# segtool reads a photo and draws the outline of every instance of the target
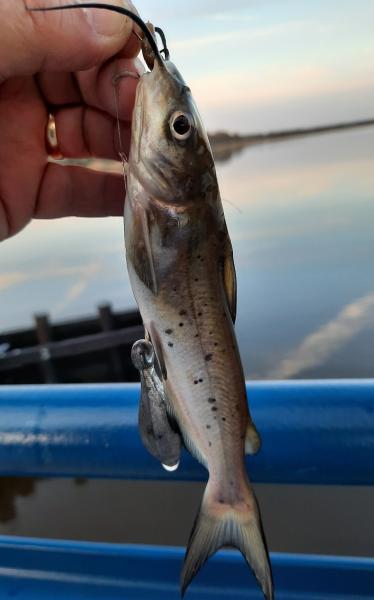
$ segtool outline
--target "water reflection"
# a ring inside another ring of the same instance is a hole
[[[201,499],[204,487],[203,483],[131,481],[90,480],[81,485],[71,479],[39,480],[31,496],[15,496],[14,501],[17,511],[17,518],[0,522],[0,534],[9,535],[126,543],[142,543],[168,545],[185,545]],[[314,486],[256,485],[256,493],[261,506],[264,525],[271,551],[276,551],[369,556],[373,556],[374,540],[374,527],[373,512],[374,488],[338,486]],[[22,480],[21,486],[28,485],[27,480]],[[308,519],[304,519],[307,507]]]
[[[288,379],[300,375],[306,371],[326,364],[330,356],[350,342],[355,336],[363,330],[373,328],[374,324],[374,291],[348,305],[333,319],[320,327],[314,332],[306,336],[302,343],[277,365],[269,374],[269,378],[280,379]]]
[[[372,259],[374,252],[373,220],[374,216],[374,127],[292,139],[245,148],[225,162],[218,162],[217,169],[229,228],[233,241],[238,280],[238,307],[237,330],[246,376],[253,378],[290,377],[369,376],[373,374],[371,355],[374,338],[372,295],[374,291]],[[18,327],[31,323],[32,313],[50,312],[51,318],[59,320],[93,313],[97,304],[109,301],[117,311],[135,307],[124,263],[122,219],[81,220],[66,219],[54,222],[36,221],[16,237],[2,244],[0,255],[0,287],[2,302],[0,330]]]
[[[246,377],[373,377],[374,309],[373,257],[374,253],[374,127],[249,147],[217,166],[235,253],[239,290],[237,330]],[[2,244],[0,254],[1,329],[15,328],[31,323],[32,313],[48,312],[56,319],[92,314],[97,304],[109,300],[117,310],[135,307],[124,264],[122,223],[120,219],[91,220],[67,219],[54,222],[35,222],[17,237]],[[28,479],[14,480],[0,480],[0,532],[10,534],[116,541],[179,544],[185,543],[201,496],[201,484],[92,481],[61,480],[34,482]],[[278,487],[257,486],[271,548],[279,550],[373,555],[374,539],[372,512],[373,489]]]
[[[24,497],[32,495],[35,489],[36,480],[29,478],[18,478],[4,477],[0,479],[0,523],[6,523],[15,520],[17,516],[17,506],[16,502],[18,497]]]

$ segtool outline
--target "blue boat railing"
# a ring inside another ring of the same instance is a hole
[[[99,385],[0,386],[0,476],[72,476],[169,480],[200,480],[208,477],[205,471],[189,454],[184,453],[179,470],[169,474],[143,449],[137,427],[139,385]],[[374,485],[374,380],[327,380],[322,381],[250,382],[247,389],[252,414],[262,438],[262,448],[257,456],[247,458],[250,477],[254,482],[316,484]],[[69,598],[122,598],[126,588],[126,598],[178,598],[178,573],[182,551],[178,549],[152,548],[28,540],[0,537],[0,598],[23,591],[22,598],[47,597],[66,591]],[[278,599],[374,598],[374,558],[315,557],[277,554],[272,557]],[[192,598],[260,597],[256,585],[240,567],[240,555],[223,551],[207,565],[189,592]],[[218,561],[220,574],[225,573],[224,584],[216,582],[214,571]]]
[[[184,453],[179,470],[169,474],[143,448],[138,432],[137,419],[139,388],[137,384],[115,385],[84,385],[18,386],[0,387],[0,475],[35,476],[71,476],[183,480],[206,480],[206,471],[188,454]],[[250,477],[254,482],[368,485],[374,484],[374,380],[320,381],[253,382],[246,387],[254,421],[261,433],[262,447],[257,456],[247,458]]]

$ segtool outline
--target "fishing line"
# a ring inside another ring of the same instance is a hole
[[[114,94],[116,115],[118,140],[119,148],[119,156],[121,160],[123,168],[123,174],[126,182],[126,171],[127,157],[124,151],[121,128],[120,124],[119,111],[119,84],[118,86],[119,80],[117,75],[117,79],[114,79],[113,83],[114,87]]]
[[[113,11],[130,18],[140,27],[148,41],[157,60],[162,63],[163,60],[161,56],[155,40],[144,21],[136,14],[129,10],[122,7],[93,2],[84,3],[77,4],[70,4],[57,6],[38,8],[27,8],[28,11],[33,12],[45,12],[50,11],[71,9],[90,8]],[[166,50],[168,52],[167,47]]]
[[[222,198],[222,202],[225,203],[226,203],[234,208],[238,213],[242,214],[243,212],[244,211],[233,202],[229,200]]]

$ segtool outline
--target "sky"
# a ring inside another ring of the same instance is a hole
[[[190,0],[186,3],[169,0],[134,0],[142,17],[163,28],[167,36],[171,57],[191,88],[209,131],[226,130],[242,133],[260,132],[374,117],[374,0],[239,0]]]

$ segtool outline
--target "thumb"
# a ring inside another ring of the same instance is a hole
[[[133,24],[131,19],[120,14],[102,9],[78,9],[44,12],[32,12],[27,9],[57,6],[69,3],[69,0],[56,0],[52,3],[48,0],[13,0],[11,10],[8,0],[0,0],[0,81],[14,76],[31,75],[39,71],[77,71],[86,69],[99,64],[116,53],[129,43],[132,47],[132,51],[136,54],[132,32]],[[101,0],[102,4],[115,4],[134,10],[131,2],[116,0]]]

